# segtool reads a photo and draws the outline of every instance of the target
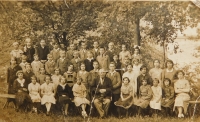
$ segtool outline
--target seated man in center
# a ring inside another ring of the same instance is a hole
[[[111,100],[111,96],[112,84],[111,80],[107,77],[106,76],[107,71],[104,69],[100,69],[99,72],[99,76],[101,77],[99,77],[94,80],[94,84],[92,90],[95,96],[93,97],[95,97],[94,102],[94,106],[95,106],[97,110],[100,115],[100,118],[105,118],[107,115]]]

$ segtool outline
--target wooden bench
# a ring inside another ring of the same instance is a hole
[[[17,96],[14,94],[0,94],[0,98],[13,98],[13,99]],[[9,103],[10,102],[6,101],[3,107],[3,109],[9,105]]]

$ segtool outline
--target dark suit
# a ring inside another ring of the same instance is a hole
[[[48,46],[45,46],[43,49],[40,44],[37,48],[37,53],[40,61],[41,60],[47,60],[47,55],[48,55],[50,51]]]
[[[84,61],[86,68],[85,66],[85,70],[89,72],[94,69],[93,64],[93,63],[95,60],[96,59],[92,59],[91,61],[87,59],[85,59]]]

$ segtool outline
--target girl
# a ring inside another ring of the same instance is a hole
[[[43,68],[44,67],[40,68],[39,69],[40,74],[38,75],[37,80],[40,84],[41,86],[45,81],[45,76],[46,78],[45,69]]]
[[[153,86],[151,88],[153,93],[153,97],[150,102],[150,107],[155,110],[154,114],[157,115],[159,109],[160,111],[161,109],[161,103],[162,93],[162,89],[159,85],[158,87],[159,81],[156,77],[153,82]]]
[[[18,42],[14,42],[13,45],[14,49],[10,52],[11,57],[15,57],[17,60],[17,64],[18,64],[22,61],[20,60],[22,53],[23,55],[23,51],[20,49],[19,48],[19,43]]]
[[[121,87],[121,90],[120,99],[114,103],[116,106],[121,107],[127,110],[129,108],[132,106],[133,94],[133,89],[131,83],[130,85],[130,81],[128,77],[124,77],[123,79],[123,83]],[[118,107],[118,115],[120,115],[120,111]]]
[[[176,76],[177,74],[178,79],[175,83],[174,85],[175,93],[177,94],[175,100],[174,107],[174,111],[176,106],[178,110],[178,118],[184,117],[183,111],[183,109],[185,114],[187,111],[188,104],[185,102],[190,100],[190,97],[188,93],[189,93],[190,89],[190,85],[188,80],[184,79],[184,72],[182,70],[178,70],[180,71],[177,71]]]
[[[157,78],[160,82],[161,80],[162,70],[160,67],[160,62],[157,58],[155,61],[154,59],[153,65],[154,63],[154,68],[150,69],[149,74],[153,80],[154,79]],[[159,83],[159,86],[163,86],[162,82]]]
[[[141,113],[143,110],[143,109],[147,108],[147,105],[148,107],[150,101],[152,97],[152,91],[151,87],[147,81],[147,79],[143,79],[142,82],[142,86],[140,86],[139,93],[139,99],[133,103],[137,106],[138,106],[138,115],[141,115]]]
[[[70,90],[68,85],[66,83],[66,78],[62,76],[60,79],[60,82],[58,86],[57,85],[57,89],[58,101],[59,103],[62,107],[63,112],[66,117],[68,114],[68,107],[70,102],[69,91]]]
[[[57,88],[58,85],[61,77],[63,75],[60,75],[60,69],[59,68],[55,68],[54,72],[56,72],[51,76],[52,82],[53,83],[55,88]]]
[[[24,55],[28,56],[27,57],[27,62],[30,63],[34,60],[33,57],[33,56],[35,53],[35,49],[32,45],[32,42],[30,38],[26,38],[25,42],[26,44],[24,48]]]
[[[42,64],[39,60],[39,58],[37,54],[34,54],[34,60],[31,64],[32,69],[34,74],[35,74],[35,75],[37,78],[40,73],[39,72],[40,68],[44,67],[43,62]]]
[[[54,97],[55,95],[55,90],[54,86],[51,82],[51,79],[49,75],[46,75],[45,80],[45,84],[44,82],[41,86],[41,93],[42,97],[41,102],[42,105],[45,104],[47,111],[46,115],[49,116],[49,113],[51,108],[51,104],[55,104],[56,101]]]
[[[53,57],[51,54],[48,54],[47,57],[48,60],[45,64],[45,69],[47,74],[52,75],[54,72],[55,67],[56,63],[54,62]]]
[[[162,89],[163,95],[162,93],[163,96],[162,97],[161,106],[165,108],[166,115],[170,114],[170,109],[172,108],[174,101],[174,89],[171,85],[171,80],[169,78],[165,78],[163,84],[163,91]]]
[[[37,83],[36,76],[32,76],[31,78],[32,84],[31,82],[28,86],[29,96],[30,96],[33,103],[33,112],[39,113],[38,112],[40,111],[38,111],[40,107],[41,102],[40,91],[40,85],[41,84]]]
[[[25,66],[27,62],[28,64],[27,60],[27,56],[23,55],[22,54],[21,63],[19,65],[22,69],[23,72],[26,72]]]
[[[161,80],[163,81],[165,78],[169,78],[172,82],[172,86],[174,86],[174,82],[172,81],[174,81],[174,77],[176,73],[176,71],[174,67],[173,69],[174,64],[172,60],[167,60],[165,64],[165,68],[162,72]]]
[[[131,55],[129,51],[128,52],[127,48],[125,44],[122,44],[122,50],[119,54],[119,60],[122,62],[124,62],[124,57],[128,57],[130,61],[131,58]]]
[[[74,95],[74,102],[76,106],[81,106],[82,110],[82,115],[83,117],[87,117],[87,115],[86,111],[85,111],[87,103],[89,106],[90,102],[90,101],[86,99],[87,92],[86,88],[84,84],[82,84],[82,80],[83,82],[82,78],[77,78],[77,83],[75,84],[74,85],[72,90]]]
[[[127,66],[127,72],[124,73],[122,77],[123,78],[128,77],[130,81],[130,83],[128,83],[132,86],[132,90],[133,96],[136,96],[137,88],[137,82],[135,80],[135,75],[133,71],[132,70],[132,66],[133,65],[129,64]]]
[[[29,104],[33,103],[32,102],[30,96],[28,94],[28,84],[24,78],[23,77],[23,72],[22,70],[18,70],[16,74],[18,78],[14,81],[13,86],[14,93],[16,93],[15,102],[16,100],[16,111],[18,111],[19,107],[23,105],[25,101]]]
[[[140,53],[140,49],[137,45],[135,48],[134,46],[134,51],[132,57],[132,59],[139,59],[139,63],[140,62],[142,61],[142,57]]]

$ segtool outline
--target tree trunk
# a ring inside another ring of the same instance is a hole
[[[135,24],[135,28],[134,39],[133,43],[140,46],[141,39],[140,32],[140,19],[136,17],[135,19],[136,19],[134,23]]]

